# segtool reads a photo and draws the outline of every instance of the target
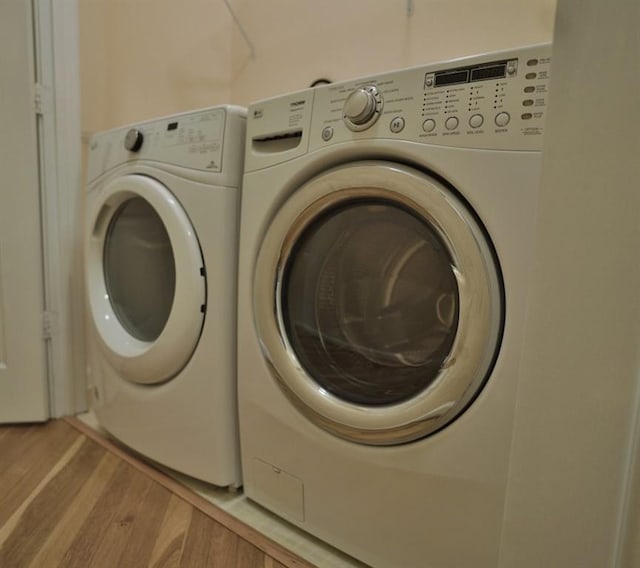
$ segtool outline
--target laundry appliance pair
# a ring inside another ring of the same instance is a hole
[[[231,106],[215,107],[106,132],[93,138],[89,150],[85,252],[89,321],[89,389],[98,420],[113,436],[154,461],[219,486],[243,486],[248,497],[281,517],[360,560],[377,567],[496,567],[498,560],[530,270],[533,255],[539,170],[549,85],[551,46],[540,45],[419,67],[313,88],[253,103],[247,111]]]
[[[238,314],[238,395],[243,482],[246,495],[304,530],[376,568],[495,568],[498,564],[530,270],[533,259],[537,197],[551,58],[550,45],[540,45],[414,68],[313,88],[249,105],[240,232]]]

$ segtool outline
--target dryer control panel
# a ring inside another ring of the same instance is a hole
[[[353,140],[390,138],[448,146],[485,149],[524,150],[540,150],[547,109],[551,58],[551,45],[540,45],[510,51],[466,58],[440,64],[416,67],[352,81],[315,88],[309,150],[318,149],[334,143]]]
[[[223,105],[157,119],[100,133],[94,136],[89,144],[88,181],[115,167],[128,163],[145,161],[219,174],[223,171],[223,155],[225,143],[230,145],[229,153],[237,152],[243,143],[246,111],[238,107]]]

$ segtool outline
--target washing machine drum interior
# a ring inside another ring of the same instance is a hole
[[[335,435],[361,443],[383,445],[405,443],[429,435],[449,424],[467,408],[486,382],[499,348],[503,324],[502,285],[495,255],[485,232],[467,206],[449,187],[417,169],[381,162],[366,162],[340,167],[318,176],[297,190],[278,212],[267,232],[257,262],[254,309],[264,351],[280,387],[307,418]]]
[[[457,331],[459,299],[457,284],[449,252],[431,227],[391,202],[360,201],[347,204],[324,215],[304,232],[288,265],[283,290],[283,309],[285,329],[292,347],[304,367],[320,386],[339,398],[356,404],[373,405],[395,404],[410,399],[428,387],[437,376],[451,350]]]

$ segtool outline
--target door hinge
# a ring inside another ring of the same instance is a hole
[[[34,110],[37,115],[43,115],[50,112],[52,100],[51,89],[47,86],[40,83],[35,83],[34,94]]]
[[[51,340],[57,332],[58,324],[58,317],[55,312],[47,311],[43,311],[42,314],[42,332],[44,340]]]

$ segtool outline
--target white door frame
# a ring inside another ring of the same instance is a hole
[[[83,325],[83,286],[81,264],[81,237],[80,208],[82,183],[81,176],[81,145],[78,28],[78,0],[32,0],[34,9],[36,48],[36,110],[38,117],[41,177],[41,205],[43,244],[43,272],[45,296],[45,311],[43,319],[43,333],[47,346],[50,416],[55,417],[72,414],[85,410]]]

